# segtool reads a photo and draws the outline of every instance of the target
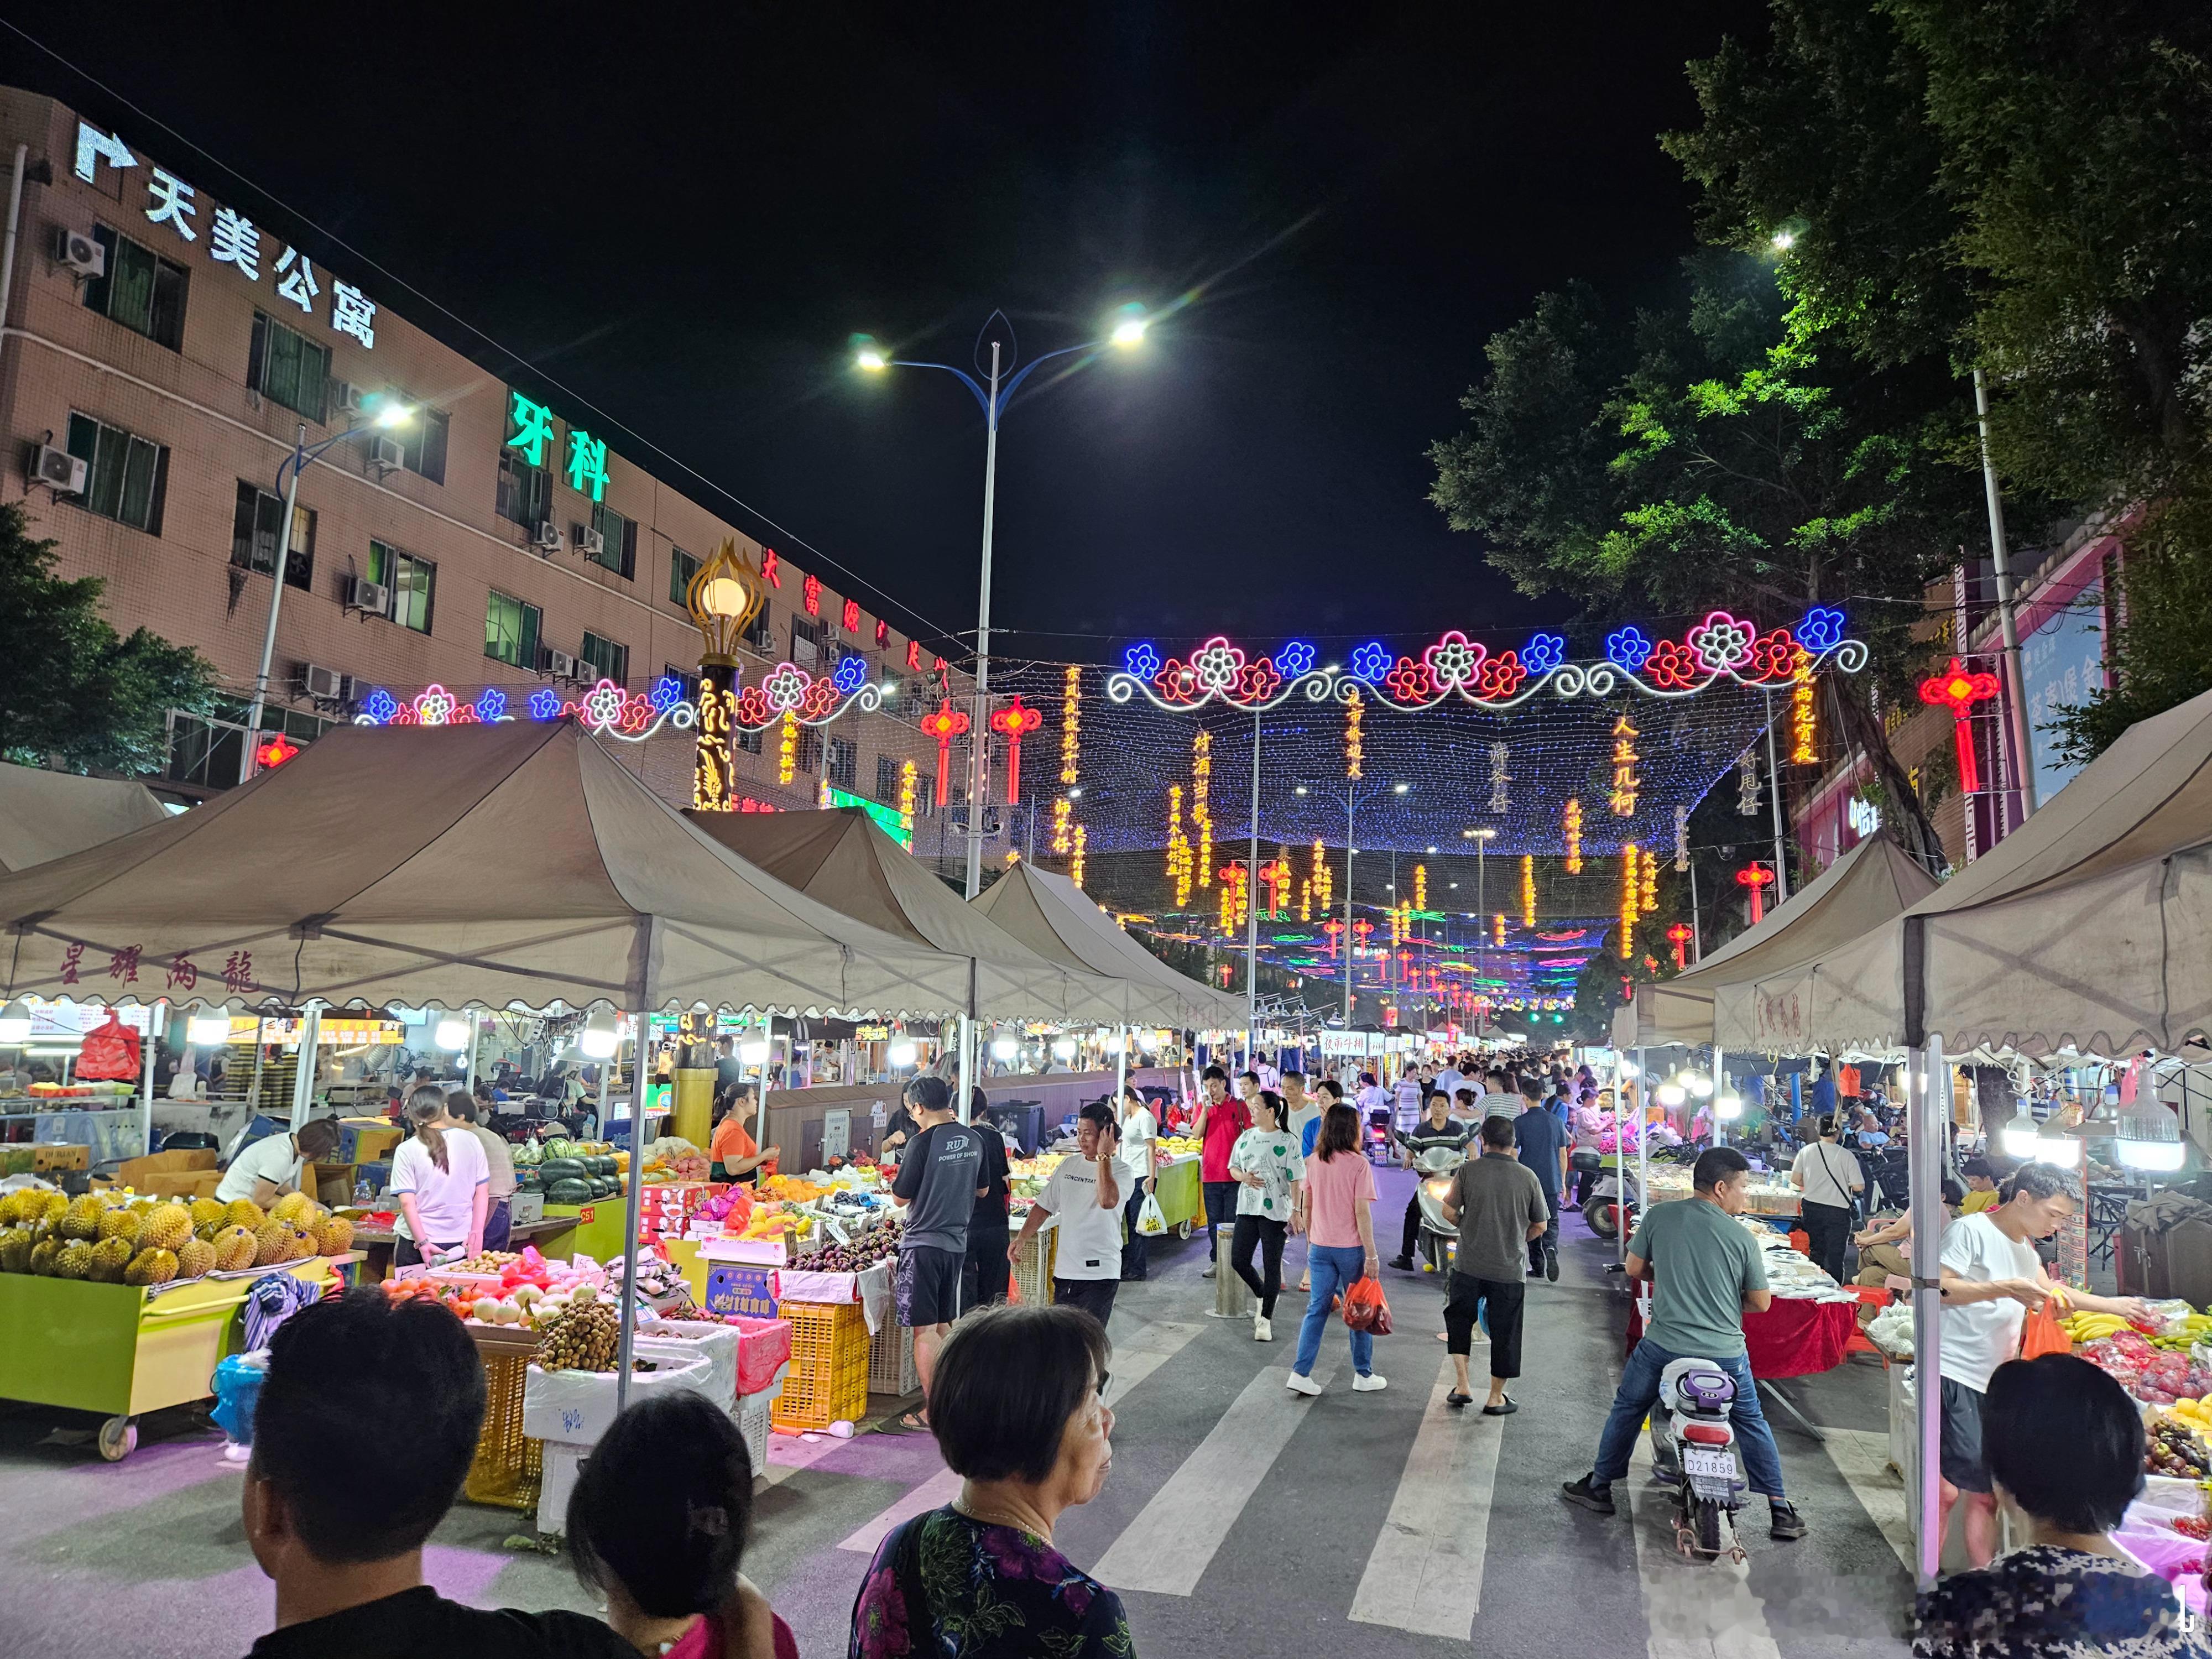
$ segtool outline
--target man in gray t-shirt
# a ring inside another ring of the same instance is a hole
[[[1636,1436],[1656,1401],[1665,1367],[1685,1357],[1707,1360],[1730,1378],[1735,1391],[1730,1413],[1750,1489],[1770,1498],[1771,1536],[1784,1541],[1804,1537],[1806,1523],[1785,1498],[1778,1449],[1759,1404],[1741,1324],[1744,1311],[1765,1312],[1771,1302],[1759,1245],[1735,1218],[1746,1209],[1750,1166],[1739,1151],[1717,1146],[1699,1155],[1692,1173],[1693,1197],[1653,1206],[1630,1243],[1626,1266],[1632,1281],[1649,1274],[1654,1283],[1653,1318],[1626,1363],[1590,1474],[1561,1489],[1565,1500],[1607,1516],[1615,1512],[1610,1484],[1626,1475]]]
[[[924,1074],[908,1084],[904,1097],[921,1128],[902,1155],[891,1190],[893,1200],[906,1211],[906,1231],[902,1237],[894,1290],[899,1322],[914,1329],[917,1372],[926,1399],[939,1347],[958,1314],[960,1287],[969,1222],[977,1199],[986,1193],[981,1133],[956,1121],[947,1085],[940,1078]],[[909,1412],[900,1419],[900,1427],[918,1431],[927,1425],[923,1416]]]
[[[1449,1190],[1442,1201],[1443,1212],[1460,1231],[1445,1312],[1447,1348],[1456,1371],[1456,1387],[1446,1395],[1446,1404],[1458,1409],[1472,1402],[1468,1367],[1473,1328],[1486,1316],[1491,1343],[1491,1382],[1484,1414],[1501,1417],[1518,1410],[1506,1393],[1508,1382],[1520,1375],[1521,1334],[1525,1291],[1523,1266],[1528,1243],[1544,1236],[1549,1214],[1538,1179],[1516,1157],[1514,1123],[1504,1116],[1483,1119],[1480,1129],[1480,1156],[1462,1163],[1453,1174]]]

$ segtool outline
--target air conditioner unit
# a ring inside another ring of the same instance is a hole
[[[309,698],[320,702],[347,702],[351,701],[353,693],[353,678],[332,668],[315,664],[303,664],[301,675]]]
[[[549,520],[538,525],[533,534],[532,545],[549,556],[564,550],[567,544],[563,532]]]
[[[382,471],[387,471],[399,469],[404,465],[404,446],[397,440],[388,437],[379,437],[373,441],[372,459],[374,465]]]
[[[91,234],[57,227],[55,256],[58,262],[80,280],[100,278],[105,273],[106,249]]]
[[[366,390],[342,379],[332,377],[328,381],[328,400],[333,412],[358,416],[367,413],[372,397]]]
[[[32,466],[32,481],[49,487],[58,495],[82,495],[88,479],[88,463],[63,449],[43,444],[37,447]]]
[[[575,538],[579,551],[587,557],[596,557],[604,554],[605,544],[604,533],[592,527],[579,524],[575,527]]]
[[[389,614],[391,606],[391,590],[387,586],[356,576],[349,579],[346,602],[349,606],[369,613],[381,616]]]
[[[575,679],[578,667],[576,659],[568,653],[551,647],[540,647],[539,666],[541,672],[557,678]]]

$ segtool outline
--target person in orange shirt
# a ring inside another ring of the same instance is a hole
[[[763,1165],[770,1177],[776,1174],[780,1148],[771,1146],[762,1152],[746,1126],[753,1097],[751,1085],[741,1085],[727,1097],[722,1115],[713,1131],[708,1148],[713,1180],[757,1182]]]

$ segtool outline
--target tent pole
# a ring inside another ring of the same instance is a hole
[[[1125,1022],[1118,1027],[1118,1040],[1115,1106],[1118,1110],[1128,1084],[1128,1060],[1127,1056],[1128,1025]]]
[[[1910,1049],[1907,1055],[1911,1144],[1909,1208],[1913,1225],[1911,1249],[1915,1395],[1918,1452],[1917,1580],[1922,1591],[1934,1587],[1941,1553],[1941,1304],[1939,1255],[1943,1220],[1939,1185],[1944,1122],[1937,1103],[1949,1097],[1949,1071],[1940,1036],[1930,1034],[1916,1068]]]
[[[632,1077],[629,1111],[630,1158],[624,1200],[621,1314],[617,1361],[617,1412],[627,1406],[630,1383],[636,1321],[636,1285],[641,1212],[641,1193],[647,1145],[646,1133],[643,1042],[647,1018],[641,1012],[631,1042]]]
[[[156,1045],[167,1032],[169,1002],[163,998],[149,1007],[146,1040],[142,1048],[139,1125],[144,1154],[152,1154],[154,1083]]]
[[[974,1024],[969,1015],[963,1013],[959,1017],[958,1033],[959,1051],[958,1076],[959,1099],[957,1103],[958,1121],[964,1125],[970,1121],[970,1107],[973,1088]]]
[[[295,1130],[306,1122],[313,1104],[315,1064],[319,1038],[320,1003],[311,1001],[303,1012],[299,1031],[290,1126]]]
[[[1727,1133],[1717,1103],[1724,1090],[1724,1060],[1723,1047],[1717,1042],[1713,1045],[1712,1068],[1711,1120],[1714,1127],[1714,1146],[1719,1146],[1727,1145]]]

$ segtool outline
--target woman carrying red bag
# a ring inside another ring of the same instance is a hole
[[[1340,1291],[1352,1306],[1354,1288],[1364,1280],[1376,1281],[1380,1265],[1374,1242],[1370,1208],[1376,1197],[1372,1167],[1360,1151],[1360,1121],[1356,1109],[1340,1102],[1329,1107],[1322,1118],[1316,1151],[1306,1161],[1306,1176],[1291,1223],[1292,1231],[1308,1233],[1311,1291],[1287,1388],[1304,1395],[1318,1395],[1324,1391],[1310,1376],[1333,1304]],[[1348,1325],[1356,1391],[1380,1391],[1388,1384],[1372,1370],[1373,1334]]]

